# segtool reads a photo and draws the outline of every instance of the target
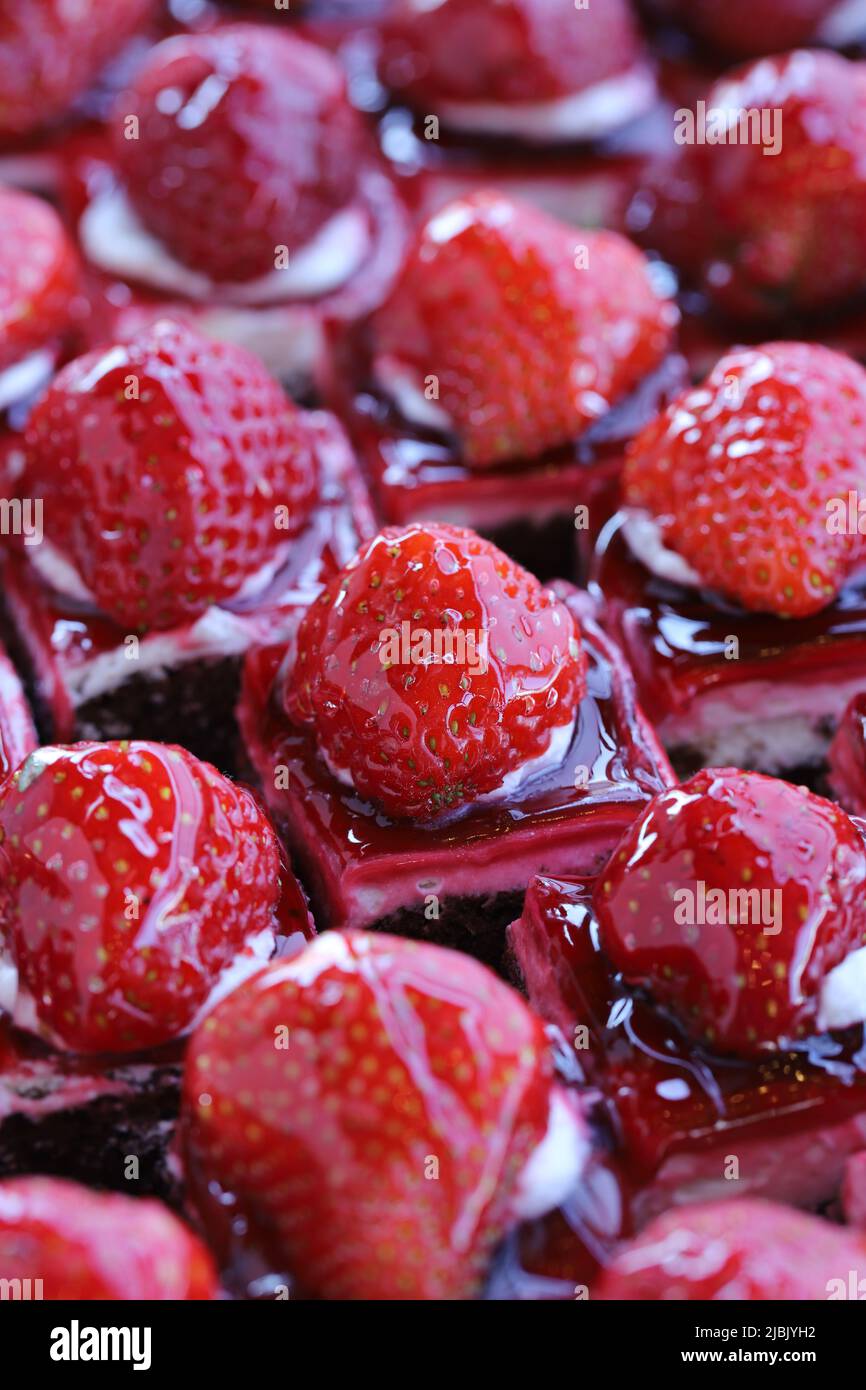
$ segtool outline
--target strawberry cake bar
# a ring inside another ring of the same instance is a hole
[[[302,395],[314,390],[325,369],[329,327],[352,323],[372,311],[385,295],[401,263],[408,217],[363,122],[346,97],[344,76],[332,56],[282,28],[240,24],[171,37],[152,49],[115,106],[109,142],[86,148],[73,171],[68,199],[76,212],[83,258],[95,270],[100,311],[94,319],[98,334],[107,318],[117,331],[168,309],[216,338],[253,348],[274,374]],[[287,126],[293,138],[275,141],[273,132]]]
[[[704,384],[687,391],[642,432],[629,448],[622,484],[622,509],[603,529],[594,558],[593,586],[604,598],[606,621],[634,670],[642,703],[680,767],[728,763],[774,772],[815,769],[821,762],[849,698],[864,688],[866,605],[863,586],[866,555],[857,502],[866,490],[866,369],[825,346],[779,341],[729,353],[717,363]]]
[[[488,542],[460,528],[418,524],[384,531],[365,547],[306,610],[294,641],[249,654],[239,714],[247,754],[260,779],[264,797],[310,890],[320,926],[374,928],[459,946],[494,962],[501,956],[504,928],[518,910],[533,867],[590,872],[599,865],[650,796],[673,780],[669,765],[636,702],[629,670],[593,618],[591,603],[565,583],[549,591]]]
[[[177,1180],[167,1162],[167,1146],[177,1112],[184,1039],[212,1002],[276,953],[289,957],[314,933],[303,895],[287,866],[270,825],[251,795],[181,748],[133,742],[44,747],[31,753],[0,790],[0,1176],[44,1172],[120,1189],[159,1194],[177,1200]]]
[[[599,520],[622,466],[625,443],[685,384],[684,362],[673,350],[677,311],[641,254],[618,233],[578,230],[492,190],[477,192],[442,209],[421,226],[392,295],[337,360],[332,403],[346,419],[384,521],[398,525],[434,517],[485,533],[544,579],[571,572],[575,529]]]
[[[710,769],[656,797],[626,834],[605,870],[594,880],[535,879],[522,917],[510,930],[510,944],[532,1007],[559,1029],[574,1051],[580,1077],[601,1094],[601,1113],[610,1133],[608,1168],[618,1190],[621,1229],[608,1232],[609,1244],[673,1206],[712,1199],[771,1198],[815,1210],[837,1199],[847,1156],[866,1147],[866,1073],[862,1038],[864,943],[863,886],[866,864],[861,827],[830,802],[779,780],[731,769]],[[703,909],[697,900],[699,883],[705,884]]]
[[[21,497],[42,499],[44,535],[40,543],[3,556],[4,601],[11,642],[29,679],[41,725],[52,739],[134,736],[176,739],[222,766],[231,766],[234,753],[233,709],[242,654],[252,643],[278,639],[291,628],[293,607],[347,560],[372,528],[367,498],[344,434],[332,415],[298,410],[254,356],[235,346],[214,343],[183,323],[159,319],[126,342],[91,351],[62,370],[30,417],[17,460],[16,488]]]

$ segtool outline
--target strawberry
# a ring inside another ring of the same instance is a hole
[[[768,1201],[739,1199],[674,1208],[656,1219],[637,1238],[619,1252],[593,1292],[593,1298],[601,1300],[753,1301],[794,1301],[866,1296],[856,1291],[859,1279],[866,1291],[866,1239],[819,1218]]]
[[[227,968],[237,963],[254,968],[271,949],[280,885],[280,855],[275,835],[251,794],[181,748],[145,742],[117,742],[41,748],[0,786],[0,935],[18,973],[19,993],[15,1013],[54,1043],[77,1052],[128,1052],[160,1045],[186,1031]]]
[[[732,143],[683,144],[672,171],[665,159],[657,176],[649,176],[652,217],[644,238],[658,250],[676,260],[722,309],[734,316],[761,321],[846,307],[853,296],[862,296],[866,273],[866,244],[861,234],[866,211],[866,176],[860,155],[866,138],[866,63],[853,63],[833,53],[801,51],[760,61],[720,79],[705,96],[707,112],[729,111],[732,131],[741,136],[740,112],[754,111],[765,124]]]
[[[841,718],[828,751],[829,783],[834,796],[850,814],[862,817],[866,816],[866,690],[852,697]]]
[[[382,531],[327,586],[305,615],[298,634],[296,663],[285,694],[287,712],[295,722],[313,724],[319,748],[332,770],[395,817],[425,819],[458,808],[499,787],[506,776],[545,754],[555,733],[572,723],[585,686],[579,627],[569,608],[489,542],[467,530],[446,525],[420,523]]]
[[[24,1177],[0,1182],[0,1280],[31,1280],[29,1297],[50,1300],[208,1300],[219,1297],[219,1288],[211,1256],[203,1244],[159,1201],[93,1192],[70,1181],[41,1177]]]
[[[839,0],[726,0],[723,6],[716,0],[654,0],[654,7],[665,15],[681,23],[699,38],[721,52],[741,57],[780,53],[807,43],[815,36],[821,22],[837,4]]]
[[[155,7],[154,0],[43,0],[0,0],[0,138],[20,137],[56,121],[88,87],[126,39],[140,28]]]
[[[493,6],[489,0],[442,0],[435,6],[418,4],[416,0],[397,0],[385,15],[380,70],[385,85],[402,92],[425,110],[435,110],[435,101],[539,102],[573,94],[624,71],[635,63],[640,53],[636,28],[627,0],[592,0],[592,5],[579,10],[572,0],[501,0]]]
[[[449,418],[467,464],[481,468],[512,458],[536,456],[581,434],[663,360],[670,344],[676,310],[655,291],[642,254],[616,232],[576,230],[542,212],[490,191],[481,191],[450,203],[423,226],[390,299],[374,316],[376,373],[384,384],[394,376],[408,378],[422,391],[434,380],[439,408]]]
[[[800,1041],[820,1031],[821,989],[831,971],[866,942],[866,849],[855,825],[840,808],[803,788],[760,774],[726,768],[703,770],[681,786],[657,795],[623,838],[595,887],[594,899],[603,951],[629,984],[647,989],[656,1003],[673,1014],[685,1033],[715,1051],[751,1056]]]
[[[664,543],[685,559],[705,585],[718,590],[748,609],[799,618],[823,609],[836,598],[853,568],[862,561],[866,544],[855,528],[833,521],[851,491],[866,487],[866,371],[851,359],[822,346],[779,342],[731,352],[720,360],[702,386],[689,389],[630,443],[623,478],[624,503],[656,518]]]
[[[494,1246],[518,1214],[526,1195],[520,1176],[546,1134],[554,1100],[566,1127],[560,1135],[569,1152],[564,1187],[570,1191],[586,1154],[583,1124],[552,1082],[552,1067],[543,1026],[517,994],[472,958],[431,945],[356,930],[324,933],[295,960],[275,963],[221,1002],[191,1038],[183,1085],[181,1135],[191,1193],[217,1250],[226,1237],[226,1220],[279,1269],[288,1267],[312,1295],[333,1299],[464,1299],[477,1293]]]
[[[0,372],[12,366],[33,352],[64,336],[69,331],[78,285],[78,263],[72,244],[56,212],[43,199],[12,189],[0,188],[0,224],[3,228],[2,252],[0,256]]]
[[[26,437],[26,457],[20,488],[26,495],[44,498],[51,542],[73,566],[96,603],[119,624],[136,629],[169,626],[200,614],[210,605],[235,595],[245,582],[279,560],[285,538],[300,529],[308,516],[315,490],[316,456],[301,415],[255,356],[232,344],[216,343],[177,321],[159,320],[127,342],[89,353],[66,366],[32,415]],[[278,508],[286,509],[287,526],[277,530]]]
[[[342,73],[331,55],[289,33],[263,26],[233,25],[205,34],[175,36],[154,47],[130,90],[118,100],[114,127],[116,152],[130,197],[142,221],[180,260],[217,281],[248,281],[274,271],[280,246],[292,252],[309,242],[330,218],[353,198],[365,144],[361,121],[347,101]]]

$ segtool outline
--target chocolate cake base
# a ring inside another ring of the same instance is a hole
[[[501,973],[505,971],[506,928],[522,911],[524,895],[523,891],[508,891],[495,894],[476,897],[445,898],[440,902],[437,917],[428,919],[423,903],[416,907],[405,907],[375,923],[371,929],[452,948],[468,954]]]
[[[82,740],[134,738],[178,744],[218,767],[223,772],[234,775],[237,768],[238,737],[234,714],[239,692],[240,660],[236,656],[212,660],[189,661],[172,669],[137,674],[114,690],[80,705],[75,712],[75,738]]]

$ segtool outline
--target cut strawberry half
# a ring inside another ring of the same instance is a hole
[[[137,30],[156,7],[155,0],[75,0],[74,5],[65,0],[2,0],[0,7],[0,139],[30,133],[57,120],[86,89],[125,40]]]
[[[577,7],[572,0],[471,0],[442,0],[435,6],[418,4],[416,0],[397,0],[386,13],[383,29],[383,49],[380,69],[385,84],[427,109],[436,101],[537,102],[573,94],[629,68],[640,57],[640,43],[627,0],[593,0],[592,6]]]
[[[508,774],[523,773],[552,750],[555,737],[567,736],[586,685],[578,624],[569,608],[494,546],[471,531],[445,525],[419,524],[382,531],[326,588],[304,617],[297,639],[297,662],[285,702],[292,720],[314,725],[320,749],[333,773],[397,817],[428,819],[464,806],[501,787]]]
[[[391,298],[375,317],[373,329],[379,382],[399,400],[401,391],[413,390],[459,440],[466,463],[482,468],[507,459],[532,458],[581,434],[661,362],[669,348],[677,311],[655,290],[644,256],[618,233],[579,230],[495,192],[482,191],[447,205],[423,226]]]
[[[248,282],[274,271],[286,256],[310,242],[326,223],[353,199],[367,144],[360,120],[347,100],[342,72],[329,53],[288,33],[266,26],[232,25],[208,33],[173,37],[153,49],[130,90],[119,99],[115,119],[115,148],[129,195],[142,221],[182,262],[217,281]]]
[[[280,893],[280,851],[273,830],[251,794],[184,750],[144,741],[49,747],[34,752],[0,788],[0,937],[17,978],[17,992],[3,998],[14,1021],[76,1052],[128,1052],[160,1045],[187,1031],[229,967],[249,973],[271,955]]]
[[[866,370],[849,358],[827,348],[803,343],[777,342],[732,352],[719,361],[703,385],[689,390],[641,432],[629,447],[623,481],[624,503],[655,520],[660,541],[687,562],[697,583],[720,591],[748,609],[798,618],[822,610],[838,595],[850,573],[866,559],[866,539],[847,523],[849,493],[866,489]]]
[[[816,1217],[769,1202],[742,1199],[723,1202],[691,1205],[665,1213],[617,1255],[592,1294],[598,1300],[785,1301],[863,1298],[866,1287],[866,1239]]]
[[[0,1183],[0,1278],[21,1290],[10,1297],[53,1300],[209,1300],[219,1297],[219,1287],[211,1255],[201,1241],[158,1201],[94,1192],[72,1182],[52,1178],[26,1177]]]
[[[304,526],[316,489],[316,455],[300,415],[255,356],[238,347],[214,342],[179,322],[160,320],[125,343],[89,353],[64,367],[30,419],[20,491],[44,499],[51,543],[72,568],[73,577],[105,613],[132,630],[169,626],[197,615],[278,567],[289,538]]]
[[[282,1270],[288,1267],[311,1295],[333,1299],[463,1299],[477,1294],[496,1243],[521,1214],[561,1199],[577,1183],[588,1148],[583,1124],[567,1097],[554,1086],[545,1031],[517,994],[476,961],[455,952],[382,934],[331,931],[289,963],[277,963],[223,1000],[192,1037],[185,1072],[181,1132],[190,1189],[212,1242],[223,1258],[237,1238]]]
[[[69,331],[79,284],[78,262],[73,246],[56,212],[41,199],[16,190],[0,188],[0,224],[4,228],[0,256],[0,371],[15,365],[37,349],[54,344]]]
[[[714,1051],[749,1056],[801,1042],[829,1027],[845,1027],[866,1017],[866,999],[849,962],[866,943],[866,853],[858,828],[838,806],[802,788],[759,774],[727,768],[703,770],[681,786],[658,795],[626,834],[600,878],[594,894],[603,951],[629,984],[648,990],[655,1002],[673,1015],[685,1033]]]

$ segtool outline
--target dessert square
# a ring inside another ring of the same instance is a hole
[[[686,587],[650,572],[629,550],[621,513],[603,527],[592,563],[591,587],[603,600],[606,625],[624,650],[636,680],[640,699],[681,774],[703,765],[754,767],[764,771],[811,776],[822,763],[834,731],[850,698],[863,688],[866,677],[866,578],[852,576],[835,600],[817,614],[790,620],[768,613],[748,612],[710,590]]]
[[[501,960],[504,928],[519,909],[528,880],[541,864],[551,872],[590,872],[601,864],[649,798],[673,782],[672,770],[635,698],[632,677],[620,653],[594,620],[587,597],[562,584],[561,590],[580,621],[588,662],[586,691],[563,762],[499,801],[479,803],[435,826],[392,820],[337,780],[320,758],[312,734],[292,726],[272,702],[275,675],[283,682],[292,681],[292,647],[276,646],[249,653],[238,715],[246,754],[260,781],[265,801],[310,894],[316,920],[322,926],[371,928],[459,947],[493,963]]]
[[[821,1047],[815,1040],[805,1052],[780,1052],[758,1060],[714,1056],[686,1040],[673,1023],[643,997],[627,991],[599,949],[591,880],[559,880],[541,875],[529,887],[522,917],[509,929],[509,945],[532,1007],[557,1028],[571,1044],[582,1081],[600,1092],[608,1123],[607,1199],[598,1201],[583,1230],[598,1235],[603,1210],[617,1211],[610,1192],[615,1183],[621,1208],[621,1230],[608,1221],[607,1247],[671,1206],[712,1199],[763,1196],[798,1207],[818,1209],[836,1198],[847,1156],[863,1147],[866,1130],[866,1073],[862,1045]]]
[[[285,563],[257,594],[211,607],[198,618],[179,626],[137,634],[123,632],[115,622],[51,587],[30,562],[27,550],[3,554],[4,622],[10,648],[25,676],[45,741],[65,742],[83,739],[138,737],[179,743],[222,768],[233,768],[237,738],[233,717],[243,653],[253,644],[283,639],[291,629],[295,607],[315,594],[321,582],[345,562],[374,527],[367,494],[343,431],[333,417],[324,412],[309,412],[304,417],[319,459],[321,496],[301,534],[292,543]]]

